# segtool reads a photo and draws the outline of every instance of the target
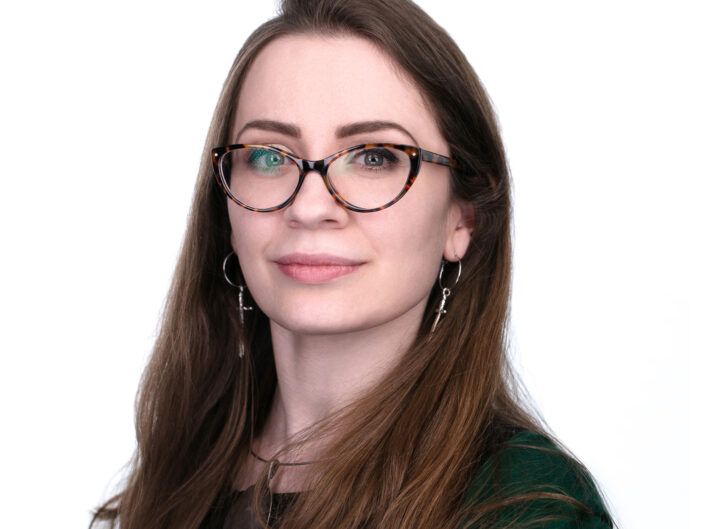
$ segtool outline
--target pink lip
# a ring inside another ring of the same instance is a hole
[[[295,253],[286,255],[274,260],[280,271],[292,279],[299,282],[306,283],[323,283],[354,272],[365,263],[362,261],[350,259],[328,254],[309,254]]]

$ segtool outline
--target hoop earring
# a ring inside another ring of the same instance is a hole
[[[227,273],[227,268],[229,260],[236,254],[232,251],[224,259],[222,267],[224,277],[227,283],[233,287],[238,288],[239,319],[240,319],[241,328],[244,332],[245,315],[245,311],[249,311],[253,310],[253,306],[244,306],[244,292],[247,287],[243,284],[238,284],[230,279]],[[245,350],[243,337],[241,335],[239,342],[239,351],[238,355],[240,359],[244,357]]]
[[[431,334],[435,332],[437,326],[442,316],[447,313],[445,306],[449,297],[451,294],[451,288],[455,288],[457,285],[461,276],[462,268],[460,260],[457,261],[458,269],[456,277],[452,287],[444,287],[442,281],[445,266],[448,262],[443,258],[438,278],[438,283],[441,289],[442,297],[436,310],[436,316],[432,325]]]

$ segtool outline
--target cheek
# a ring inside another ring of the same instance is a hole
[[[232,202],[228,200],[227,208],[228,210],[228,216],[231,230],[230,239],[231,245],[233,250],[237,255],[238,251],[238,243],[237,239],[238,229],[240,225],[240,221],[238,219],[238,212],[234,210]]]
[[[228,212],[231,230],[230,240],[234,251],[240,258],[245,258],[247,254],[252,252],[253,243],[257,241],[258,237],[254,235],[259,230],[258,225],[267,219],[263,217],[259,218],[255,217],[256,213],[250,212],[229,201],[228,208]]]
[[[266,235],[272,233],[271,220],[264,214],[250,212],[233,204],[228,206],[231,231],[230,240],[233,251],[237,254],[239,263],[247,284],[256,282],[255,275],[261,267],[256,264],[256,259],[263,253],[267,240]]]
[[[425,201],[411,201],[393,212],[393,208],[401,205],[403,201],[380,213],[388,213],[380,221],[376,230],[378,241],[384,245],[383,251],[392,251],[397,254],[407,256],[409,266],[429,260],[440,262],[445,244],[447,228],[447,208],[439,199],[433,202]]]
[[[400,208],[394,213],[390,207],[387,215],[379,218],[379,222],[374,229],[374,238],[377,254],[383,256],[384,270],[382,281],[395,285],[395,295],[405,299],[408,295],[416,303],[425,298],[430,292],[437,277],[441,262],[445,243],[446,215],[442,208],[432,207],[428,203],[416,204],[412,201],[408,207]],[[401,201],[393,207],[401,205]]]

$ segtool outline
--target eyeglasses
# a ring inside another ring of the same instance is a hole
[[[306,172],[315,171],[321,175],[329,192],[341,206],[356,212],[373,212],[387,208],[401,199],[417,178],[422,161],[454,168],[456,164],[452,159],[414,146],[381,143],[354,146],[317,161],[306,160],[280,148],[264,145],[239,144],[214,148],[211,154],[216,178],[223,191],[237,204],[251,211],[268,212],[280,210],[291,203],[302,186]]]

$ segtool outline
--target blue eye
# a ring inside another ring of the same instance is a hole
[[[263,149],[251,149],[247,161],[249,166],[256,170],[270,172],[277,169],[286,163],[285,157],[279,153]]]

